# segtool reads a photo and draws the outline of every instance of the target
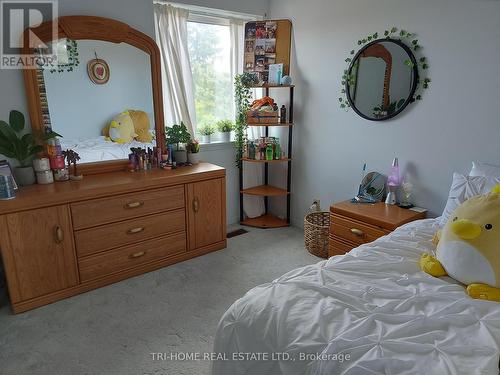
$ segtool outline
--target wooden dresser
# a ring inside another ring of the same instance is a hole
[[[333,204],[330,209],[329,256],[338,255],[342,255],[360,245],[374,241],[378,238],[388,234],[403,224],[416,220],[423,219],[426,217],[426,212],[418,212],[383,203],[369,204],[355,204],[348,201]]]
[[[0,245],[12,307],[15,314],[124,279],[226,247],[226,214],[225,169],[211,164],[202,163],[191,167],[185,167],[170,171],[156,170],[145,172],[118,172],[86,176],[81,182],[66,182],[47,185],[37,185],[21,188],[16,199],[9,201],[0,201]]]

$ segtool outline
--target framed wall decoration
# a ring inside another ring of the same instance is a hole
[[[267,84],[269,81],[269,66],[275,64],[283,64],[283,74],[288,76],[290,64],[291,30],[292,25],[290,20],[267,20],[265,21],[255,21],[246,23],[245,28],[245,37],[244,72],[257,74],[259,81]]]
[[[96,58],[89,61],[87,65],[87,69],[88,75],[92,82],[96,84],[105,84],[109,81],[110,75],[110,70],[108,65],[106,61],[102,59]]]

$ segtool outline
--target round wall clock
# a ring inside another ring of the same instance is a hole
[[[96,84],[104,84],[108,82],[110,77],[110,70],[108,64],[104,60],[95,58],[89,61],[87,65],[87,70],[90,80]]]

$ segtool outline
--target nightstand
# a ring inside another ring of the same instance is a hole
[[[383,203],[367,204],[358,204],[347,201],[334,204],[330,207],[329,255],[342,255],[356,247],[362,244],[372,242],[378,238],[388,234],[403,224],[413,221],[426,218],[426,212],[418,212]]]

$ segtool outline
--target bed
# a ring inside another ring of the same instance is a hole
[[[344,256],[340,256],[292,271],[269,283],[256,287],[234,303],[220,320],[214,343],[214,352],[219,354],[219,360],[212,362],[212,375],[295,375],[314,374],[318,375],[405,374],[498,374],[500,339],[500,304],[472,299],[465,294],[463,286],[449,278],[434,278],[420,271],[418,263],[421,253],[435,249],[431,240],[438,227],[439,219],[427,219],[408,224],[370,244],[362,245]]]
[[[145,143],[134,141],[124,144],[120,144],[106,140],[104,136],[99,136],[93,138],[69,139],[61,138],[61,146],[63,150],[71,149],[77,152],[81,158],[80,163],[98,162],[108,160],[113,160],[128,159],[128,155],[130,154],[130,148],[135,147],[140,147],[144,149],[152,148],[156,145],[154,140],[150,143]]]

